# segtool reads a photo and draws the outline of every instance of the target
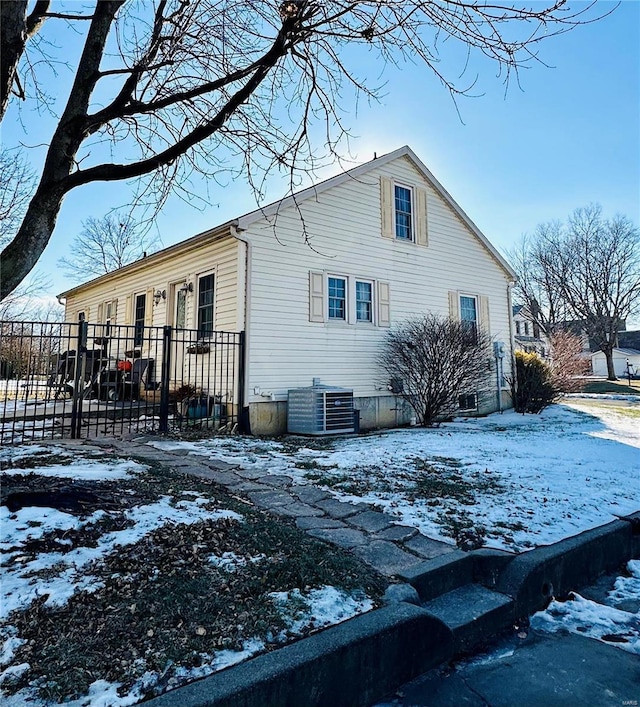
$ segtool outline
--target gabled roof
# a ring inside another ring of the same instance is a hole
[[[398,149],[328,179],[276,202],[255,210],[237,219],[238,229],[243,230],[256,221],[277,215],[283,208],[298,206],[307,199],[316,198],[324,192],[350,180],[356,179],[370,171],[402,157],[407,157],[433,188],[452,209],[460,219],[478,239],[494,259],[513,280],[517,279],[516,273],[443,186],[410,148],[406,145]]]
[[[640,350],[629,348],[616,348],[612,349],[614,353],[618,353],[627,356],[640,356]],[[593,356],[603,353],[601,351],[597,351],[590,354]]]
[[[92,285],[106,280],[116,273],[128,270],[134,270],[165,258],[184,249],[193,247],[201,242],[207,242],[207,237],[220,236],[224,232],[234,235],[235,230],[242,231],[254,222],[277,215],[283,209],[296,206],[309,199],[315,199],[324,192],[350,180],[356,179],[370,171],[397,159],[407,157],[415,167],[476,237],[509,277],[516,281],[516,274],[512,268],[441,184],[407,145],[398,149],[349,170],[340,173],[317,184],[225,223],[186,239],[109,273],[77,286],[63,292],[57,297],[64,297],[91,284]]]

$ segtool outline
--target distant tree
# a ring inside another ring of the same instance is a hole
[[[410,319],[389,330],[378,358],[378,365],[393,391],[405,400],[415,412],[418,424],[424,426],[432,426],[442,419],[453,415],[459,408],[459,396],[487,387],[491,374],[487,362],[491,354],[490,348],[491,340],[486,332],[470,326],[466,323],[430,314]]]
[[[558,329],[550,335],[550,362],[552,377],[552,383],[555,390],[561,393],[573,392],[582,389],[584,385],[582,378],[590,372],[591,367],[589,359],[584,356],[580,337],[567,330]]]
[[[129,215],[113,213],[99,218],[90,218],[83,222],[83,230],[73,239],[70,256],[59,259],[60,266],[77,281],[84,281],[115,270],[142,257],[145,252],[150,252],[157,248],[158,238],[147,231],[145,226],[134,222]]]
[[[35,186],[35,175],[21,154],[12,150],[0,149],[0,249],[4,248],[11,240],[23,218]],[[35,297],[43,293],[45,285],[41,278],[30,278],[19,285],[13,292],[0,302],[0,321],[15,320],[31,316]]]
[[[476,80],[472,77],[461,87],[447,77],[440,63],[440,45],[448,40],[494,61],[505,77],[535,59],[538,42],[595,18],[592,2],[569,10],[564,0],[540,0],[536,4],[519,0],[371,0],[364,1],[274,0],[96,0],[84,3],[16,0],[0,2],[0,121],[19,103],[29,110],[57,116],[52,134],[37,138],[48,145],[37,187],[14,237],[0,254],[0,301],[13,291],[34,267],[51,238],[63,200],[74,189],[95,182],[145,179],[139,189],[160,204],[172,188],[183,189],[193,169],[216,179],[233,165],[256,185],[257,171],[311,169],[318,160],[313,138],[317,121],[326,155],[338,156],[346,136],[343,100],[378,97],[379,89],[373,85],[385,63],[420,62],[435,74],[452,94],[466,92]],[[63,29],[66,22],[70,36],[85,41],[74,67],[65,41],[47,33],[52,24]],[[55,73],[68,67],[72,80],[68,94],[47,95],[47,81],[62,85]],[[368,78],[356,63],[363,57],[346,50],[364,46],[372,69]]]
[[[613,350],[617,345],[617,334],[625,320],[640,311],[640,230],[625,216],[617,215],[610,219],[603,218],[600,205],[577,209],[564,224],[557,223],[540,226],[532,237],[523,239],[519,256],[513,261],[519,278],[515,297],[528,307],[532,317],[548,336],[571,320],[577,320],[584,328],[590,339],[605,355],[609,380],[616,380],[613,362]]]
[[[0,248],[4,248],[12,239],[25,214],[35,186],[35,174],[27,164],[23,155],[14,151],[6,149],[0,149]]]

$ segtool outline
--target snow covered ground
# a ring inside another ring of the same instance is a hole
[[[64,539],[64,533],[95,527],[109,512],[100,509],[84,517],[47,507],[26,507],[12,513],[6,506],[0,506],[2,577],[0,601],[0,701],[4,707],[48,707],[54,703],[40,697],[35,683],[16,691],[2,689],[19,680],[29,669],[29,664],[15,660],[16,652],[24,642],[11,622],[11,612],[27,608],[34,600],[42,601],[44,607],[62,607],[77,591],[96,592],[104,583],[91,571],[100,560],[164,526],[232,518],[242,523],[242,516],[231,510],[211,507],[210,500],[192,492],[187,499],[177,500],[163,494],[154,502],[134,506],[125,512],[128,528],[103,533],[98,539],[65,552],[42,550],[35,555],[26,548],[54,531],[63,531],[63,537],[57,542],[72,544]],[[146,469],[140,464],[129,460],[102,458],[83,458],[83,451],[57,446],[26,446],[0,449],[0,462],[7,462],[3,475],[35,473],[40,476],[62,478],[85,482],[124,479]],[[349,593],[332,586],[325,585],[303,593],[298,589],[274,593],[272,598],[288,629],[272,640],[284,641],[309,629],[317,629],[343,621],[357,614],[373,608],[373,602],[363,593]],[[148,689],[158,683],[162,676],[149,670],[123,695],[118,693],[119,684],[100,679],[94,682],[84,697],[64,703],[75,707],[121,707],[137,703]],[[265,648],[264,642],[256,638],[245,641],[242,650],[220,649],[201,656],[201,665],[193,668],[177,667],[165,687],[169,689],[209,674],[245,659]],[[224,566],[231,573],[234,569],[233,558],[211,556],[211,563]],[[11,468],[9,461],[15,463],[30,457],[28,468]],[[265,560],[264,556],[258,556],[251,561]]]
[[[640,608],[640,560],[631,560],[626,567],[630,575],[618,577],[613,590],[609,592],[603,603],[597,602],[585,598],[574,592],[567,602],[553,601],[546,610],[536,613],[531,620],[531,627],[538,631],[550,633],[565,631],[589,637],[609,645],[615,645],[624,650],[640,656],[640,611],[626,610],[620,607],[626,603]]]
[[[349,502],[368,502],[396,517],[398,523],[415,526],[428,536],[451,542],[463,529],[475,529],[485,546],[520,551],[561,540],[640,509],[640,404],[617,406],[613,400],[607,407],[594,400],[573,398],[565,404],[552,406],[539,415],[519,415],[511,411],[477,419],[459,419],[435,429],[404,429],[333,441],[307,442],[290,438],[280,441],[245,438],[216,438],[200,442],[160,441],[151,443],[163,449],[180,449],[275,474],[288,474],[300,483],[313,483],[330,491],[338,499]]]

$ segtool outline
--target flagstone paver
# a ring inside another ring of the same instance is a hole
[[[325,517],[301,517],[297,518],[296,523],[297,527],[302,530],[307,530],[323,528],[345,528],[347,527],[345,523],[336,519]]]
[[[349,523],[362,529],[372,533],[377,533],[382,530],[389,528],[393,524],[394,518],[388,515],[377,511],[367,510],[349,518]]]
[[[367,534],[358,530],[349,528],[325,529],[312,529],[306,532],[315,537],[333,543],[347,549],[352,549],[356,547],[367,543],[369,539]]]
[[[293,518],[298,528],[317,538],[349,550],[383,574],[392,576],[422,562],[456,550],[454,546],[426,537],[413,527],[397,524],[394,517],[363,502],[353,504],[337,500],[330,492],[307,483],[299,483],[286,474],[270,474],[259,468],[245,469],[211,457],[188,456],[188,450],[180,449],[168,451],[149,446],[145,438],[133,440],[115,441],[111,444],[99,443],[95,446],[113,449],[159,462],[196,476],[210,479],[246,497],[259,507],[278,515]]]
[[[419,531],[415,527],[400,525],[392,525],[391,527],[375,533],[375,539],[387,540],[397,542],[404,542],[418,535]]]
[[[340,519],[355,515],[361,511],[367,510],[368,506],[364,503],[352,504],[342,502],[332,498],[319,501],[315,504],[329,515],[334,518]]]
[[[373,540],[353,548],[353,552],[365,562],[375,567],[379,571],[384,574],[390,576],[407,569],[416,564],[416,557],[408,552],[402,550],[393,543],[388,541],[378,540]]]
[[[455,550],[455,547],[446,543],[429,538],[421,534],[419,534],[404,542],[404,546],[408,549],[427,559],[431,559]]]

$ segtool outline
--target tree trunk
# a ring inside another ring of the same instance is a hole
[[[605,351],[603,348],[603,352],[605,356],[607,367],[607,379],[611,381],[617,381],[618,379],[615,373],[614,365],[613,360],[613,349],[608,347]]]
[[[0,53],[0,119],[2,119],[7,108],[16,73],[18,62],[24,50],[27,36],[26,24],[27,0],[12,0],[0,2],[0,37],[2,49]]]
[[[63,191],[56,189],[44,194],[37,192],[31,201],[16,237],[0,254],[0,301],[4,300],[21,282],[25,276],[36,264],[44,249],[48,243],[54,228],[64,195]]]

